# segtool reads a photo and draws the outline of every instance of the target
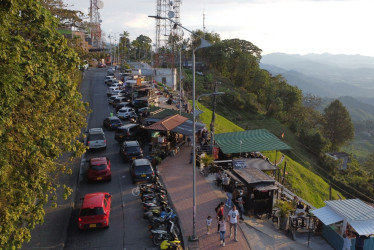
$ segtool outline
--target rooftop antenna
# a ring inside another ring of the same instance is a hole
[[[205,23],[205,11],[203,8],[203,38],[205,38],[205,28],[206,30]]]

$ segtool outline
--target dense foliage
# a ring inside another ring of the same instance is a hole
[[[0,206],[0,248],[4,249],[21,247],[22,242],[30,240],[30,230],[37,224],[43,222],[44,211],[43,206],[50,198],[55,196],[59,175],[69,172],[68,160],[63,160],[62,153],[67,152],[72,157],[81,155],[84,150],[84,145],[76,139],[81,135],[81,128],[85,126],[85,107],[81,101],[81,96],[78,90],[77,79],[79,75],[78,68],[80,61],[75,51],[69,47],[66,40],[57,32],[58,20],[52,16],[37,0],[2,0],[0,6],[0,96],[0,191],[1,195]],[[70,189],[66,186],[66,196],[70,193]]]

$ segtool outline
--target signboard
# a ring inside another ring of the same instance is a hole
[[[246,162],[243,160],[233,160],[233,167],[236,169],[246,168]]]

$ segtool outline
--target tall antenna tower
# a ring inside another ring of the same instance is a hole
[[[168,20],[162,19],[156,19],[156,53],[162,47],[167,45],[168,39],[171,34],[182,35],[181,30],[179,26],[176,27],[176,29],[173,29],[174,24]],[[174,20],[175,22],[180,24],[180,10],[181,0],[157,0],[156,13],[157,16],[168,17],[169,11],[173,11],[175,15]]]
[[[92,46],[97,48],[100,46],[101,38],[101,27],[100,23],[101,23],[99,11],[99,9],[103,8],[104,6],[103,2],[100,0],[90,0],[90,11],[89,15],[90,19],[90,33],[92,44]]]

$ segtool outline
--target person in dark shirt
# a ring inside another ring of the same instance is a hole
[[[353,233],[356,237],[355,249],[358,250],[362,250],[364,249],[365,239],[367,239],[371,236],[360,235],[356,232]]]

